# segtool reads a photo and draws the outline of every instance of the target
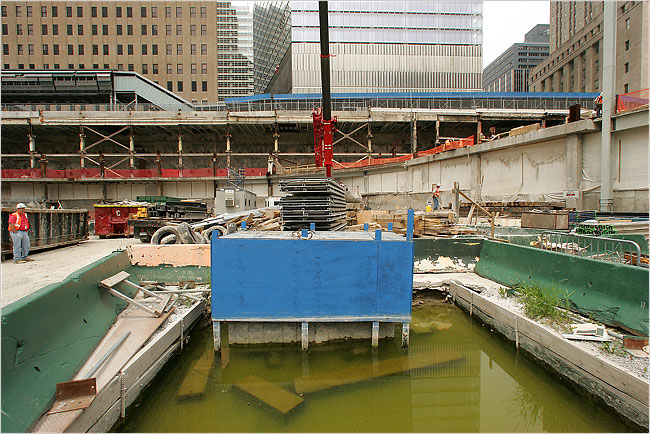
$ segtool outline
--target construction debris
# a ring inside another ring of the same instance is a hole
[[[597,341],[602,342],[607,342],[611,341],[611,337],[608,334],[604,326],[588,323],[575,323],[571,325],[572,333],[562,335],[565,339]]]
[[[421,237],[431,236],[442,237],[448,237],[456,235],[467,235],[478,234],[477,230],[465,227],[455,224],[454,219],[454,213],[449,210],[442,210],[429,212],[416,211],[414,214],[414,237]],[[368,224],[368,230],[381,229],[387,230],[391,224],[393,232],[400,234],[406,234],[407,230],[407,210],[348,210],[348,223],[350,226],[345,230],[364,230],[364,225]],[[354,213],[356,217],[349,217]]]

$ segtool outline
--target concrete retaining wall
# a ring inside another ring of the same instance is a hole
[[[612,325],[617,325],[645,336],[648,336],[648,291],[649,273],[647,268],[626,265],[580,257],[528,247],[485,240],[481,251],[480,258],[475,270],[477,274],[504,284],[531,283],[538,284],[543,290],[559,290],[562,294],[566,290],[570,294],[569,298],[575,309],[585,315],[591,315],[596,320]]]
[[[57,383],[71,380],[83,363],[106,333],[126,304],[98,286],[99,281],[125,269],[129,265],[126,252],[115,252],[87,266],[72,274],[60,283],[49,285],[7,306],[2,309],[2,432],[25,432],[49,406],[53,400]]]

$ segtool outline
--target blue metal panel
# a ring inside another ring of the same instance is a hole
[[[410,320],[411,308],[413,243],[405,241],[316,240],[256,239],[224,238],[212,238],[211,260],[212,264],[212,318],[216,320],[260,320],[359,321],[378,320],[402,322]]]

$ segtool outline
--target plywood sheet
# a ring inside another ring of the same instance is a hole
[[[254,375],[250,375],[240,380],[234,384],[236,387],[254,396],[272,407],[285,414],[303,402],[303,398],[285,390],[278,386]]]

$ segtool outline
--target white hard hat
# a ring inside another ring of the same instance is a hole
[[[18,203],[16,207],[16,208],[21,209],[27,208],[25,207],[27,206],[23,203]]]
[[[442,185],[439,183],[435,185],[439,186],[437,187],[439,187]]]

